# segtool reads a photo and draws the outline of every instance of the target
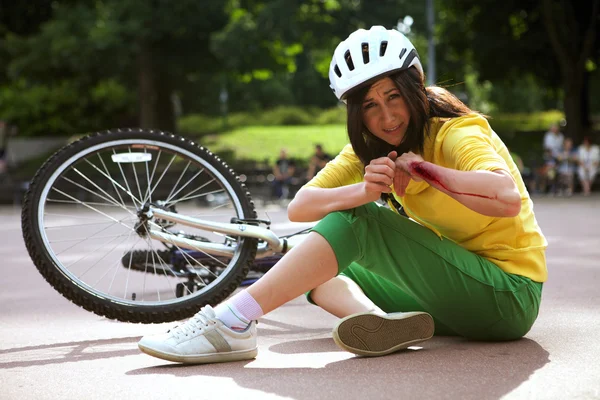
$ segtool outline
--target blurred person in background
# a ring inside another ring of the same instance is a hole
[[[574,181],[574,177],[578,163],[577,153],[574,149],[572,139],[566,138],[563,143],[561,151],[556,154],[558,179],[557,186],[558,192],[556,193],[560,196],[564,195],[569,196],[573,195]]]
[[[542,166],[537,171],[537,187],[540,193],[548,194],[553,197],[556,193],[557,183],[557,162],[554,154],[551,149],[545,149],[542,158]]]
[[[562,151],[563,147],[564,136],[561,132],[558,124],[555,123],[550,126],[549,130],[545,133],[543,146],[544,150],[550,150],[552,154],[556,155],[558,153]]]
[[[291,186],[292,179],[295,173],[296,167],[295,161],[288,158],[287,150],[283,148],[280,151],[279,157],[276,161],[273,167],[274,180],[273,184],[274,190],[274,197],[279,200],[283,200],[288,199],[290,184]]]
[[[326,166],[326,165],[332,158],[328,153],[324,152],[321,144],[315,145],[315,150],[314,154],[311,158],[309,163],[309,167],[307,173],[307,179],[310,180],[322,169]]]
[[[591,189],[598,171],[600,160],[600,148],[597,144],[592,144],[590,137],[584,137],[583,142],[579,147],[577,152],[579,165],[578,168],[578,176],[582,186],[583,195],[588,197],[591,193]]]
[[[547,242],[536,221],[531,200],[509,151],[484,117],[469,108],[446,89],[425,85],[425,76],[415,47],[402,33],[376,25],[369,30],[359,29],[336,47],[329,69],[330,85],[338,99],[347,104],[348,145],[296,194],[287,211],[292,222],[318,222],[304,240],[281,258],[259,281],[215,307],[205,306],[195,316],[164,334],[144,336],[137,345],[146,354],[175,362],[200,363],[253,359],[258,353],[256,319],[307,292],[308,300],[341,319],[333,326],[333,339],[341,349],[364,356],[383,356],[424,341],[435,335],[458,335],[473,340],[501,341],[515,340],[526,334],[537,319],[543,284],[547,277],[545,250]],[[375,203],[382,198],[398,201],[411,219]]]

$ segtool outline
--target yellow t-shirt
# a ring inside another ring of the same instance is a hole
[[[520,174],[506,146],[492,129],[485,118],[475,113],[467,116],[448,119],[432,118],[430,133],[425,142],[423,160],[445,167],[462,171],[483,170],[506,170],[513,176],[521,196],[521,212],[515,217],[489,217],[473,211],[425,182],[410,181],[404,197],[396,197],[411,218],[434,231],[441,237],[446,237],[467,249],[493,262],[506,272],[526,276],[537,282],[544,282],[547,278],[545,254],[547,242],[533,214],[533,205]],[[349,143],[335,159],[331,161],[306,186],[332,188],[362,182],[364,178],[364,167]]]

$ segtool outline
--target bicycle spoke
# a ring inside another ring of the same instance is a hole
[[[100,154],[101,153],[97,153],[97,155],[106,173],[105,177],[106,176],[113,187],[113,189],[117,194],[121,203],[124,207],[127,207],[121,195],[119,190],[117,190],[117,185],[114,183],[116,182],[108,170],[105,163]]]
[[[171,195],[168,196],[165,202],[168,204],[169,203],[172,196],[175,196],[191,183],[194,179],[204,171],[204,169],[202,169],[196,173],[193,177],[188,180],[185,185],[184,185],[176,192],[171,196]],[[209,182],[201,186],[202,187],[206,186]]]
[[[106,272],[91,286],[95,288],[113,268],[112,265],[111,267],[106,270]],[[120,260],[118,259],[113,263],[115,270],[115,275],[113,275],[113,281],[116,275],[117,270],[118,272]],[[131,234],[130,234],[125,242],[127,242],[131,236]],[[108,292],[110,295],[110,286]],[[138,239],[137,243],[141,239]],[[111,282],[111,287],[112,285],[112,280]],[[125,291],[125,295],[126,297],[126,293]]]
[[[133,162],[131,164],[133,170],[133,174],[135,179],[137,188],[138,190],[139,198],[142,199],[143,197],[141,191],[137,174],[137,170],[135,166],[135,164],[137,163]],[[130,155],[131,153],[131,147],[128,148]]]
[[[216,193],[224,192],[224,189],[219,189],[193,196],[189,196],[193,193],[201,189],[205,186],[211,182],[209,182],[189,193],[184,197],[174,201],[168,203],[169,205],[173,205],[185,200],[189,200],[193,198],[196,198],[205,196]]]
[[[146,191],[144,195],[144,203],[149,202],[147,201],[152,201],[150,197],[146,197],[149,195],[149,191],[151,186],[151,180],[149,172],[148,163],[145,163],[146,179]],[[146,148],[144,148],[144,154],[148,154]]]
[[[102,224],[113,224],[115,223],[108,221],[103,222],[87,223],[82,224],[66,225],[46,226],[43,228],[46,230],[75,227],[79,228],[81,227],[97,225]]]
[[[148,269],[148,252],[146,252],[145,255],[145,260],[144,269],[145,269],[143,285],[143,292],[142,301],[145,301],[146,285],[147,280],[146,280]],[[154,274],[156,274],[156,266],[154,262],[153,263]],[[131,265],[131,261],[129,264]]]
[[[112,220],[113,221],[120,223],[120,222],[104,213],[92,207],[87,204],[82,202],[67,194],[53,187],[52,189],[60,193],[65,196],[70,198],[78,204],[82,205]],[[127,226],[128,225],[121,224],[127,228],[133,230],[132,228]]]
[[[174,245],[180,252],[182,254],[183,258],[191,262],[188,263],[190,264],[195,263],[201,267],[204,270],[216,278],[219,276],[215,274],[210,270],[210,268],[204,265],[196,259],[188,255],[187,252],[178,246]],[[205,281],[204,283],[203,277],[200,276],[196,268],[193,268],[193,271],[200,282],[201,282],[206,286]],[[192,293],[186,286],[186,290],[191,294]],[[219,260],[215,260],[219,262],[221,261]],[[221,262],[222,264],[226,266],[226,265]]]
[[[126,178],[120,163],[116,163],[118,167],[127,189],[125,193],[129,194],[133,202],[137,209],[136,200],[138,201],[140,207],[143,205],[140,200],[135,197],[131,191],[128,181]],[[117,150],[113,149],[113,155],[116,155],[116,151]],[[114,183],[118,184],[118,181]]]
[[[154,255],[156,254],[160,263],[163,265],[163,273],[167,279],[167,281],[172,292],[174,297],[176,297],[176,293],[171,284],[171,280],[168,277],[166,273],[166,268],[167,266],[162,259],[158,253],[157,253],[152,244],[152,241],[148,240],[147,239],[148,244],[149,244],[152,251],[153,264],[154,268],[154,272],[156,273],[156,264],[154,260]],[[161,291],[157,290],[157,295],[160,302],[160,292]],[[168,268],[172,271],[173,273],[172,269]]]
[[[60,243],[66,243],[75,241],[79,241],[76,245],[89,239],[89,237],[83,240],[79,238],[70,239],[52,240],[49,242],[53,244]],[[103,236],[96,236],[93,238],[97,239],[101,239],[112,238],[129,236],[132,234],[130,233],[128,234],[115,235]],[[72,247],[69,247],[61,252],[55,254],[59,255],[65,251],[70,249]],[[114,222],[112,225],[114,226]]]
[[[134,196],[129,187],[127,179],[125,177],[121,167],[120,163],[117,163],[119,169],[123,177],[125,184],[127,188],[125,188],[110,176],[106,174],[89,161],[90,160],[85,159],[84,161],[85,161],[115,185],[129,195],[132,200],[135,207],[137,208],[136,201],[141,204],[140,200],[139,200]]]
[[[92,220],[97,221],[97,216],[91,217],[87,216],[83,216],[71,214],[67,214],[51,213],[46,212],[45,211],[44,216],[52,216],[65,217],[71,219],[79,219]],[[76,202],[70,201],[64,201],[64,202],[72,204],[77,204]],[[75,226],[84,226],[88,224],[86,224],[78,224]],[[109,223],[107,222],[96,222],[99,223]],[[94,223],[89,223],[92,224]]]
[[[112,286],[117,275],[119,268],[119,263],[122,261],[117,259],[116,264],[115,273],[114,273],[107,291],[109,293],[111,292]],[[135,245],[141,241],[141,238],[138,237],[138,238],[134,244],[129,248],[129,251],[130,252],[134,249]],[[128,266],[128,270],[131,270],[132,257],[129,258]],[[125,252],[126,255],[128,252]]]
[[[191,163],[189,160],[184,169],[181,173],[176,182],[167,197],[166,202],[168,203],[169,200],[173,194],[173,192],[183,177],[187,171],[188,168]]]
[[[110,251],[103,256],[86,270],[83,274],[79,275],[78,278],[81,278],[101,261],[110,254],[120,245],[121,245],[121,242],[118,242]],[[97,248],[92,252],[87,254],[83,257],[73,263],[69,264],[68,267],[70,267],[82,260],[87,258],[95,253],[96,253],[97,250],[114,241],[117,238],[115,238],[111,240],[107,242],[106,242]]]
[[[229,203],[225,203],[220,205],[213,207],[215,208],[210,209],[213,211],[224,207]]]
[[[219,276],[217,275],[211,271],[209,267],[206,266],[196,259],[188,255],[187,253],[183,252],[183,256],[188,260],[198,265],[204,270],[211,274],[212,274],[215,278]],[[202,279],[198,273],[196,268],[194,268],[194,272],[198,278]],[[225,264],[219,260],[215,260],[219,262],[226,268],[227,264]],[[178,247],[181,252],[182,250],[177,246],[175,247]]]
[[[172,164],[176,157],[176,155],[173,155],[167,166],[157,181],[154,187],[150,192],[150,196],[152,196],[152,195],[162,180],[164,176]]]
[[[109,195],[92,182],[87,179],[89,178],[85,177],[84,178],[90,182],[109,197],[109,198],[104,197],[88,188],[70,179],[63,176],[62,179],[63,179],[88,192],[108,202],[107,206],[108,205],[119,207],[133,214],[126,208],[121,204],[117,202]],[[79,173],[80,172],[75,169],[74,170]]]
[[[112,224],[98,231],[84,239],[71,239],[74,240],[81,240],[66,249],[63,249],[62,251],[55,253],[57,257],[58,256],[66,251],[67,251],[76,246],[86,241],[97,234],[102,232],[106,230],[115,225],[114,221]],[[50,241],[50,243],[57,243],[57,241]],[[122,235],[117,235],[117,237],[121,236]],[[115,236],[110,236],[113,237]]]
[[[53,203],[75,204],[80,204],[80,200],[72,201],[60,199],[50,199],[50,198],[45,201]],[[120,206],[106,203],[86,202],[86,204],[99,206],[110,207],[114,207],[123,208]],[[133,215],[134,215],[131,211],[129,212]],[[70,216],[74,218],[76,217],[74,216]]]

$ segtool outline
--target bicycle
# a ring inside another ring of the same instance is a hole
[[[126,322],[157,323],[179,320],[190,317],[206,304],[216,305],[234,292],[251,269],[264,272],[272,267],[282,255],[303,239],[306,230],[280,237],[270,230],[270,221],[258,219],[250,193],[226,164],[207,149],[185,138],[164,132],[138,129],[118,129],[91,134],[65,146],[52,155],[37,171],[25,195],[22,212],[22,230],[28,252],[38,270],[53,288],[75,304],[104,317]]]

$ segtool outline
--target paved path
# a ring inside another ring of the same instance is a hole
[[[299,298],[261,319],[259,325],[259,356],[255,361],[203,366],[178,366],[139,353],[136,343],[143,334],[164,330],[169,324],[147,326],[110,321],[80,309],[55,292],[39,275],[29,259],[20,234],[19,209],[0,208],[0,253],[2,276],[0,280],[0,399],[284,399],[432,399],[600,399],[600,196],[591,198],[540,198],[535,200],[538,219],[550,243],[548,254],[550,281],[545,285],[542,309],[537,323],[524,340],[507,343],[474,343],[457,338],[437,337],[415,349],[380,358],[357,358],[338,349],[331,338],[331,327],[336,319]],[[278,223],[274,229],[283,234],[294,228],[281,211],[271,210],[268,215]]]

